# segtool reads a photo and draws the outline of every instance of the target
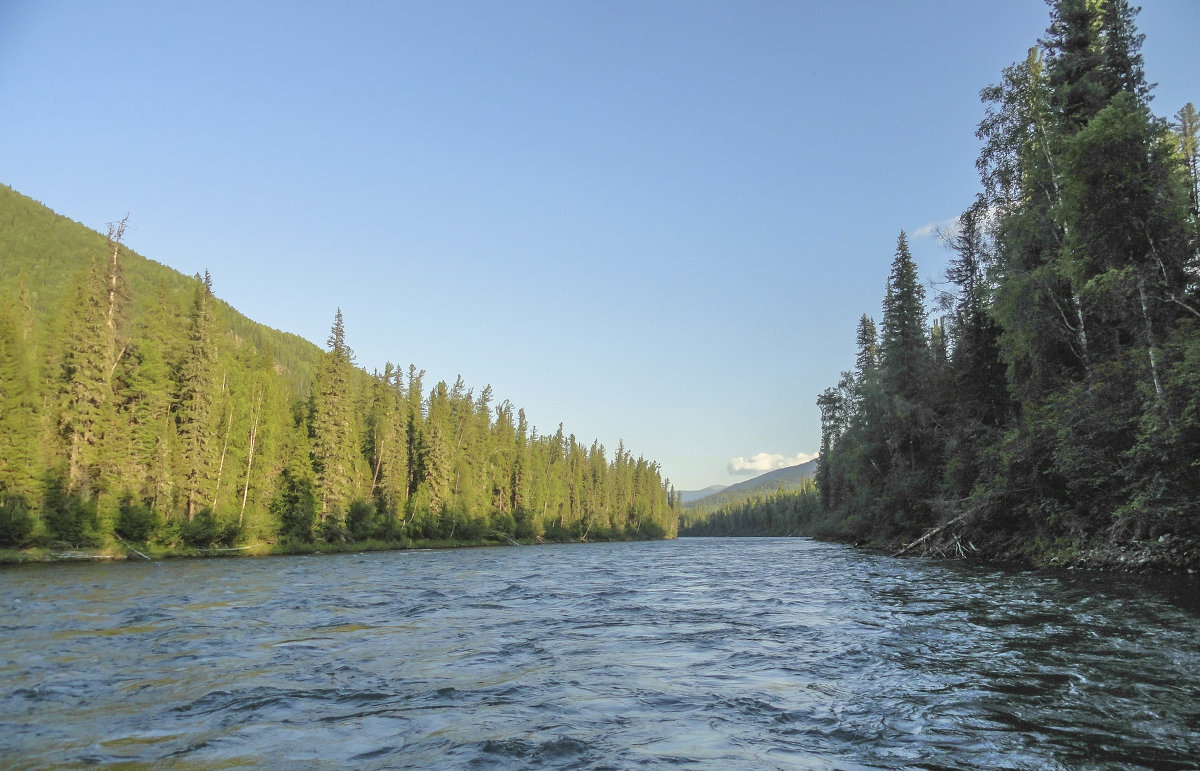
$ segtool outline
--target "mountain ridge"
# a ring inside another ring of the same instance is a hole
[[[721,486],[720,490],[698,497],[681,499],[685,509],[716,507],[759,494],[765,494],[774,492],[781,487],[786,490],[796,489],[815,476],[817,461],[813,459],[804,463],[769,471],[745,481],[727,486]]]

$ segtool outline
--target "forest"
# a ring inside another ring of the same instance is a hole
[[[725,499],[710,507],[683,507],[679,517],[679,535],[687,537],[768,537],[813,536],[837,537],[841,533],[840,523],[821,503],[815,480],[810,479],[793,489],[780,488],[766,494],[756,493],[735,499]]]
[[[855,541],[899,547],[917,542],[938,553],[1065,564],[1085,554],[1113,554],[1140,548],[1143,561],[1169,568],[1200,564],[1200,243],[1197,239],[1199,116],[1190,102],[1168,119],[1154,117],[1132,8],[1123,0],[1057,0],[1044,38],[981,93],[986,115],[978,126],[981,191],[942,238],[953,254],[944,283],[922,286],[903,231],[897,238],[879,323],[865,314],[857,326],[855,366],[818,397],[822,430],[816,490],[721,511],[707,528],[715,534],[778,532],[765,512],[824,510],[803,520],[819,523],[801,532],[834,532]],[[683,532],[699,534],[698,524],[689,522]]]
[[[127,250],[122,243],[125,220],[111,224],[105,237],[5,187],[0,188],[0,548],[121,550],[130,544],[161,553],[274,545],[285,551],[370,543],[379,548],[434,542],[452,543],[664,538],[676,535],[678,497],[655,463],[618,446],[611,456],[599,442],[583,443],[562,429],[542,435],[510,401],[496,401],[490,386],[477,393],[459,380],[426,388],[423,372],[412,365],[368,373],[356,365],[340,308],[334,315],[325,351],[298,337],[254,324],[216,297],[208,272],[190,278]]]

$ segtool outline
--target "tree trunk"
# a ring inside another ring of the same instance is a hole
[[[223,467],[228,445],[229,437],[232,426],[233,409],[231,408],[228,416],[226,433],[223,442],[221,450],[211,506],[215,512],[222,477]]]
[[[1139,271],[1138,276],[1138,290],[1141,310],[1145,331],[1147,349],[1155,394],[1160,403],[1163,398],[1163,391],[1159,376],[1155,336],[1148,311],[1144,278]]]
[[[255,449],[256,439],[263,395],[260,391],[253,416],[251,429],[249,439],[247,466],[242,498],[238,521],[240,529],[242,527],[244,518],[244,511],[247,505],[248,491]]]

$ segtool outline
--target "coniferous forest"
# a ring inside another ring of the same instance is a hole
[[[855,366],[819,396],[821,447],[815,487],[746,501],[685,519],[683,535],[823,534],[930,551],[1051,562],[1139,549],[1143,562],[1173,567],[1200,563],[1200,117],[1190,102],[1165,119],[1154,114],[1133,10],[1126,1],[1053,0],[1045,36],[981,94],[985,114],[978,127],[980,191],[943,238],[953,255],[943,283],[923,287],[903,231],[897,237],[879,320],[863,314],[857,328]],[[256,324],[217,299],[208,274],[185,277],[123,248],[123,221],[100,236],[5,187],[0,190],[0,547],[153,543],[165,548],[281,544],[673,537],[680,503],[656,463],[557,432],[540,435],[513,404],[455,382],[426,387],[416,366],[367,373],[356,365],[338,310],[325,349]]]
[[[678,504],[658,465],[619,447],[610,457],[599,443],[584,444],[562,430],[541,435],[509,400],[496,403],[490,386],[477,393],[460,381],[425,386],[423,370],[386,365],[383,372],[367,373],[356,365],[338,309],[324,351],[298,337],[252,323],[216,297],[210,275],[188,278],[122,247],[124,222],[112,224],[106,238],[5,187],[0,188],[0,547],[102,547],[131,543],[169,549],[278,544],[283,549],[375,541],[379,546],[438,541],[466,542],[658,538],[675,536]]]
[[[1139,561],[1169,568],[1200,563],[1200,243],[1197,238],[1199,118],[1190,102],[1167,120],[1153,115],[1133,9],[1124,1],[1057,0],[1044,38],[981,93],[986,115],[979,125],[981,190],[943,239],[954,252],[942,286],[922,287],[903,231],[897,239],[879,322],[864,314],[857,328],[855,367],[818,397],[822,429],[817,495],[825,512],[808,532],[836,530],[854,540],[894,545],[919,543],[935,553],[1066,562],[1087,555],[1140,552]],[[748,514],[730,510],[709,524],[691,523],[684,533],[753,531],[728,524]]]

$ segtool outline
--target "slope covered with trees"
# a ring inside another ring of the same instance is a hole
[[[1046,560],[1093,549],[1152,543],[1150,558],[1171,564],[1196,560],[1200,526],[1200,263],[1197,251],[1196,123],[1189,103],[1172,124],[1151,114],[1132,8],[1123,0],[1057,0],[1045,38],[981,94],[988,110],[979,128],[982,190],[947,239],[955,254],[947,276],[953,288],[932,324],[903,233],[898,238],[879,329],[865,316],[859,327],[856,369],[821,395],[822,454],[818,478],[823,505],[842,514],[851,533],[877,541],[907,541],[942,526],[929,542]]]
[[[680,513],[679,535],[687,537],[721,537],[805,536],[836,537],[840,532],[840,520],[821,504],[814,479],[807,478],[796,487],[785,488],[781,486],[773,491],[764,492],[760,490],[740,497],[720,500],[707,506],[691,508],[685,506]]]
[[[99,546],[111,539],[199,547],[259,541],[344,542],[349,540],[658,538],[675,535],[677,501],[657,464],[618,448],[610,458],[600,444],[584,445],[562,431],[540,435],[510,401],[495,404],[490,387],[477,394],[462,383],[439,382],[425,393],[422,370],[393,367],[369,374],[356,366],[339,309],[325,351],[298,337],[266,328],[243,317],[214,295],[211,276],[186,277],[123,248],[121,222],[104,237],[0,185],[0,546],[63,544]]]
[[[816,467],[816,460],[811,460],[802,464],[766,472],[754,478],[725,487],[698,498],[682,503],[682,508],[694,512],[713,511],[732,504],[739,504],[757,496],[762,497],[780,492],[793,491],[806,488],[806,483],[814,478]]]

